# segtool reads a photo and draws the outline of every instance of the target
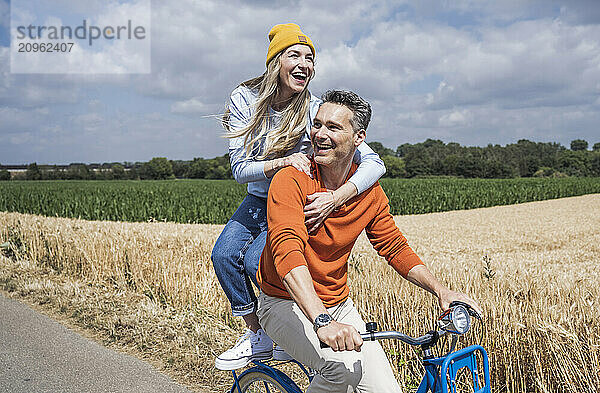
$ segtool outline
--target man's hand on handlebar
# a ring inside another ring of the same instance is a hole
[[[447,289],[441,291],[438,298],[440,306],[444,311],[448,309],[453,301],[459,301],[467,304],[473,308],[480,316],[483,316],[483,311],[481,307],[472,299],[465,294]]]
[[[357,330],[353,326],[337,322],[334,319],[329,325],[321,327],[317,331],[317,335],[320,341],[326,344],[335,351],[350,351],[354,350],[360,352],[363,340]]]

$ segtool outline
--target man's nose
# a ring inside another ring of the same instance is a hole
[[[327,128],[326,129],[325,125],[321,125],[316,131],[313,136],[313,139],[316,140],[322,141],[323,140],[326,138],[326,134]]]

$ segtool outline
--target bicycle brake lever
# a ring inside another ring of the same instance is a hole
[[[458,305],[464,306],[469,314],[470,315],[482,321],[482,317],[473,307],[466,303],[461,301],[453,301],[450,305],[449,307],[451,308]]]

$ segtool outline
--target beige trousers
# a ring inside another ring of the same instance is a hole
[[[402,392],[394,376],[388,360],[379,342],[364,342],[361,352],[351,351],[335,352],[329,348],[322,350],[312,324],[294,301],[271,297],[260,292],[257,314],[260,323],[267,334],[290,355],[303,364],[318,372],[308,388],[307,393],[349,393],[353,392],[372,393]],[[354,306],[352,300],[349,298],[340,304],[327,309],[336,321],[354,326],[360,332],[366,332],[365,323]]]

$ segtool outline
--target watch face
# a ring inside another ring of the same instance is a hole
[[[321,314],[317,316],[315,320],[314,325],[315,330],[321,327],[326,326],[332,321],[332,317],[328,314]]]
[[[326,314],[322,314],[317,317],[317,322],[320,323],[326,323],[330,321],[331,319],[332,318],[328,315]]]

